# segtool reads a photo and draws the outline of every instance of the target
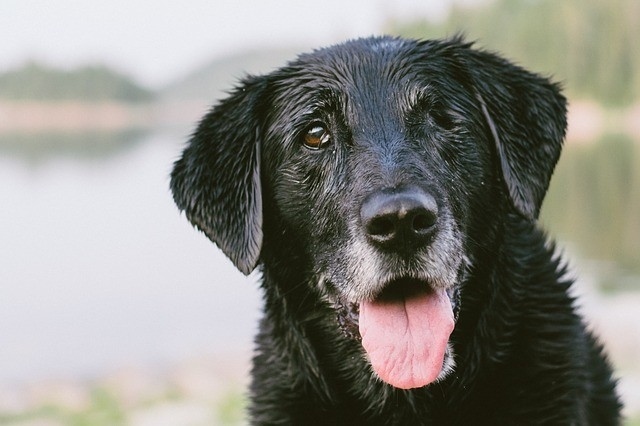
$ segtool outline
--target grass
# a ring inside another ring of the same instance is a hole
[[[189,402],[189,396],[181,394],[178,390],[173,389],[162,398],[158,398],[141,403],[137,406],[126,407],[112,391],[103,387],[98,386],[87,389],[90,396],[89,404],[81,409],[74,409],[48,403],[21,412],[9,413],[0,413],[0,426],[18,426],[42,422],[48,424],[66,426],[124,426],[130,424],[131,416],[134,411],[147,409],[177,402]],[[246,400],[243,393],[232,387],[217,397],[203,403],[211,405],[211,414],[206,424],[226,426],[233,426],[245,424],[245,414]]]

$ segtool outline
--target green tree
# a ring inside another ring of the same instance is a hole
[[[497,0],[473,8],[456,6],[443,22],[419,21],[406,23],[392,22],[387,26],[390,32],[405,36],[420,38],[440,37],[460,32],[466,33],[468,40],[478,40],[478,44],[500,52],[526,67],[554,77],[564,83],[570,96],[594,99],[608,105],[627,105],[640,98],[640,50],[637,43],[640,38],[640,2],[633,0],[612,0],[605,2],[598,0]]]
[[[18,69],[10,71],[0,75],[0,98],[15,100],[79,100],[94,101],[113,100],[129,102],[144,102],[153,99],[153,93],[149,90],[141,87],[125,76],[102,65],[88,66],[69,71],[56,69],[36,63],[29,63]]]

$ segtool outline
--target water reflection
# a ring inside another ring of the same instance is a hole
[[[0,159],[0,256],[3,260],[0,270],[0,382],[50,376],[76,376],[99,374],[117,365],[171,362],[191,354],[242,351],[250,345],[256,322],[259,303],[255,276],[248,279],[239,274],[211,243],[191,227],[174,206],[168,188],[168,173],[184,141],[181,134],[151,134],[132,140],[122,139],[103,156],[79,154],[85,147],[69,156],[53,150],[35,169],[29,165],[30,154],[2,155]]]
[[[612,265],[621,270],[622,274],[640,274],[640,142],[623,135],[609,135],[592,144],[570,144],[566,146],[553,178],[550,190],[543,206],[542,221],[549,230],[567,243],[583,258],[609,262],[609,273]],[[612,290],[617,285],[609,281],[608,286]]]
[[[93,159],[103,161],[109,160],[112,156],[121,154],[126,151],[130,150],[147,139],[150,130],[143,128],[131,128],[118,131],[104,131],[36,133],[0,133],[0,157],[11,157],[33,163],[38,163],[60,157],[73,158],[80,160]]]
[[[0,255],[4,262],[0,272],[0,381],[61,375],[93,375],[126,363],[168,363],[195,353],[245,351],[250,347],[260,307],[256,277],[244,278],[204,236],[194,230],[175,208],[168,189],[168,175],[188,131],[154,133],[137,131],[106,135],[51,135],[37,139],[0,137]],[[600,282],[616,290],[637,288],[640,245],[640,155],[637,142],[621,137],[611,137],[590,145],[569,145],[564,152],[543,211],[542,221],[563,243],[585,258],[605,260],[609,282]]]

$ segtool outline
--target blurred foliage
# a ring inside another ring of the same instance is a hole
[[[33,62],[27,64],[20,68],[0,74],[0,99],[17,100],[70,100],[101,101],[110,100],[132,102],[147,102],[154,98],[153,92],[136,84],[130,78],[102,65],[86,66],[73,70],[61,70]]]
[[[90,390],[90,400],[85,408],[72,408],[53,403],[45,403],[41,406],[19,413],[8,413],[0,412],[0,424],[11,426],[38,425],[92,426],[125,426],[126,422],[126,412],[119,402],[115,395],[108,390],[98,388]]]
[[[595,143],[585,144],[568,144],[565,148],[552,180],[551,185],[542,209],[541,220],[545,228],[549,230],[551,235],[557,236],[563,241],[570,241],[573,249],[579,250],[581,257],[613,262],[629,272],[640,273],[640,143],[625,135],[609,135]]]
[[[246,397],[242,392],[231,389],[222,396],[216,407],[216,415],[219,425],[230,426],[241,425],[245,423],[247,402]]]
[[[187,395],[174,388],[159,398],[142,399],[134,403],[126,400],[114,390],[98,386],[87,385],[83,390],[89,396],[85,406],[68,406],[58,403],[44,401],[39,405],[20,412],[4,412],[0,410],[0,425],[13,426],[42,425],[87,426],[121,426],[133,424],[149,424],[158,418],[156,413],[170,413],[169,418],[161,424],[171,425],[186,424],[233,426],[246,424],[245,417],[246,399],[242,393],[236,390],[235,384],[230,384],[229,388],[216,398],[209,400]],[[191,414],[180,409],[181,404],[206,408],[210,408],[208,415],[203,415],[201,421],[195,420]]]
[[[436,38],[461,32],[466,35],[468,40],[477,40],[479,45],[496,51],[528,68],[547,75],[554,75],[556,79],[565,83],[569,96],[576,98],[590,98],[609,106],[627,105],[640,97],[640,50],[637,45],[640,38],[640,0],[610,0],[605,2],[598,0],[494,0],[471,7],[455,6],[449,16],[442,22],[420,20],[412,22],[390,22],[387,29],[390,33],[417,38]]]

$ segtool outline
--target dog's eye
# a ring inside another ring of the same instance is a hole
[[[330,143],[331,139],[330,133],[328,131],[322,124],[313,124],[309,129],[304,136],[303,141],[305,146],[311,149],[318,149],[326,147]]]

